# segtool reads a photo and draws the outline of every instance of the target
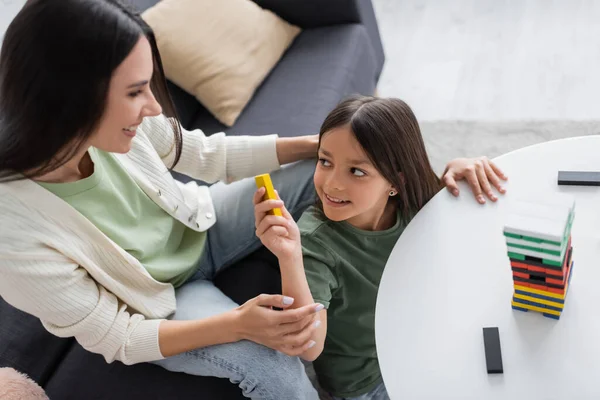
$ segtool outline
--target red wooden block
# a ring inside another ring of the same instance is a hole
[[[565,279],[556,279],[546,278],[546,283],[548,283],[560,285],[564,285],[565,283]]]
[[[513,271],[513,276],[514,276],[526,279],[530,279],[530,274],[528,274],[520,272]]]
[[[541,267],[529,265],[528,264],[527,269],[534,272],[540,272],[545,273],[546,269]]]
[[[548,291],[554,293],[564,295],[565,293],[565,289],[549,288],[547,288]]]
[[[567,271],[559,271],[552,269],[545,269],[545,273],[548,275],[556,276],[562,278],[567,274],[563,273]]]

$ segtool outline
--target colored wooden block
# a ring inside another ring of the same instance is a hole
[[[483,330],[484,348],[486,360],[487,373],[503,373],[503,367],[499,335],[499,331],[497,327],[484,327]]]
[[[566,292],[566,288],[564,289],[552,288],[548,288],[548,291],[552,293],[559,294],[563,294],[563,296]]]
[[[532,303],[529,301],[524,299],[518,298],[515,296],[513,296],[513,302],[520,304],[523,306],[527,305],[531,305]],[[535,305],[534,303],[533,305]]]
[[[553,269],[545,269],[545,271],[546,275],[550,276],[563,277],[564,275],[562,271],[558,271]],[[539,267],[534,267],[537,268]]]
[[[521,307],[518,306],[513,304],[512,307],[512,309],[519,310],[519,311],[528,312],[529,310],[525,308]]]
[[[565,279],[556,279],[546,278],[546,283],[549,283],[559,285],[563,285],[565,284],[566,276]]]
[[[269,174],[264,174],[255,177],[255,180],[257,188],[265,187],[265,194],[263,197],[263,201],[271,199],[272,200],[277,200],[278,198],[276,194]],[[271,215],[282,216],[281,208],[274,208],[267,213]]]
[[[513,271],[513,276],[520,277],[525,279],[529,279],[530,275],[528,274],[523,273],[519,272]]]
[[[550,318],[553,319],[558,320],[560,319],[560,315],[555,315],[548,313],[542,313],[544,317]]]
[[[545,272],[546,268],[538,267],[539,266],[528,265],[527,269],[533,272]]]
[[[530,283],[530,288],[536,289],[538,290],[547,291],[548,288],[546,286],[542,285],[541,285]]]

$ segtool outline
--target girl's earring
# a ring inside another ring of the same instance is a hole
[[[392,197],[396,195],[396,192],[393,190],[392,189],[389,193],[389,196]]]

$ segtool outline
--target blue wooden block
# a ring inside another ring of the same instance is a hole
[[[557,320],[561,319],[560,318],[560,316],[555,315],[551,314],[543,313],[543,316],[549,318]]]
[[[530,301],[519,298],[517,298],[513,296],[513,301],[519,303],[529,305],[537,305],[537,304]]]
[[[523,308],[519,307],[512,305],[511,305],[514,310],[518,310],[523,312],[527,312],[530,310]]]
[[[544,305],[544,307],[550,310],[552,310],[562,312],[563,310],[563,309],[556,307],[548,305]]]

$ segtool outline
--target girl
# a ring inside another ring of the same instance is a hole
[[[325,306],[318,316],[312,347],[300,355],[303,359],[314,362],[320,385],[337,399],[388,399],[382,380],[375,349],[374,318],[377,289],[386,261],[396,241],[412,218],[443,186],[430,165],[416,118],[409,107],[401,100],[370,97],[355,97],[343,102],[329,114],[321,127],[317,167],[313,178],[319,202],[306,211],[298,223],[299,229],[283,207],[285,218],[264,215],[271,208],[284,206],[280,200],[260,202],[261,190],[255,195],[257,234],[265,245],[278,256],[281,267],[283,294],[295,298],[295,307],[317,302]],[[480,177],[487,175],[500,192],[504,192],[498,177],[505,178],[500,170],[490,161],[484,158],[475,163],[482,166]]]

